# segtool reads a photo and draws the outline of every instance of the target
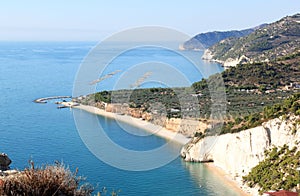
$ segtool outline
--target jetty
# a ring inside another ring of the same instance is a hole
[[[40,98],[33,101],[36,103],[40,103],[44,104],[47,103],[48,100],[61,99],[71,98],[71,96],[54,96],[50,97]]]

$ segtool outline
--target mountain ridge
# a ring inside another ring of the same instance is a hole
[[[269,24],[261,28],[257,29],[253,32],[243,37],[235,38],[228,38],[223,40],[206,50],[202,58],[208,60],[215,61],[221,63],[226,67],[234,66],[240,63],[267,62],[271,61],[284,56],[291,53],[300,51],[300,15],[299,13],[292,16],[287,16],[275,22]]]
[[[203,33],[200,33],[196,35],[189,40],[188,40],[181,45],[180,48],[184,50],[204,50],[225,39],[231,37],[242,37],[247,35],[255,31],[256,29],[261,28],[267,25],[266,23],[256,27],[240,30],[220,31],[211,31]]]
[[[229,37],[241,37],[249,34],[255,30],[252,28],[249,29],[240,30],[222,31],[215,31],[203,33],[198,34],[193,37],[189,40],[183,43],[181,47],[181,49],[186,50],[204,50],[212,46],[220,41]]]

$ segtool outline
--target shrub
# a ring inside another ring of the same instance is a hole
[[[259,193],[261,194],[264,192],[271,190],[275,190],[277,191],[283,189],[288,190],[292,190],[296,189],[299,193],[300,190],[297,187],[300,181],[300,174],[297,169],[300,165],[299,166],[300,155],[300,151],[295,147],[291,149],[286,145],[279,148],[275,147],[272,149],[264,151],[266,158],[257,165],[251,171],[248,175],[243,177],[243,181],[247,182],[248,186],[253,187],[257,185],[259,186]]]
[[[26,169],[19,174],[5,178],[0,189],[0,195],[5,196],[46,196],[50,195],[55,196],[84,196],[91,195],[93,189],[91,185],[87,184],[80,185],[83,178],[77,176],[78,168],[75,173],[72,173],[69,168],[67,168],[60,164],[52,165],[47,165],[39,168],[35,168],[32,161],[31,168]]]

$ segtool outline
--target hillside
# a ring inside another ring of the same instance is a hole
[[[300,74],[300,52],[298,52],[281,58],[276,60],[277,61],[269,62],[247,63],[242,65],[238,65],[229,69],[225,70],[222,74],[225,83],[228,88],[245,87],[243,88],[264,90],[271,89],[282,89],[286,86],[291,84],[291,83],[295,84],[299,82]]]
[[[253,114],[260,114],[268,106],[270,107],[280,102],[284,99],[300,91],[300,85],[299,81],[300,75],[300,53],[294,53],[272,62],[255,63],[237,66],[227,70],[220,74],[216,74],[205,80],[205,79],[195,83],[190,87],[174,88],[157,88],[111,91],[105,91],[79,98],[74,98],[73,101],[86,105],[92,105],[107,111],[132,116],[136,118],[141,118],[154,124],[166,127],[172,130],[178,130],[178,125],[180,125],[180,133],[190,137],[196,134],[202,134],[210,123],[211,109],[213,104],[215,103],[211,96],[213,89],[208,89],[208,83],[214,83],[215,79],[221,76],[225,86],[226,100],[215,100],[224,104],[218,108],[226,107],[226,114],[225,118],[226,126],[223,127],[222,133],[237,132],[246,127],[253,127],[253,124],[249,124],[247,121],[253,121]],[[230,129],[235,125],[240,125],[234,129]],[[195,121],[199,123],[191,123]],[[242,125],[241,121],[245,121]]]
[[[300,90],[300,85],[299,81],[300,75],[300,53],[294,53],[272,62],[256,63],[250,63],[230,68],[221,73],[224,83],[226,91],[227,106],[227,116],[234,118],[247,116],[247,115],[261,112],[265,106],[271,106],[282,101],[280,100]],[[204,94],[209,91],[207,84],[214,76],[209,77],[211,78],[194,83],[192,86],[195,91]],[[208,105],[207,100],[205,103],[205,96],[199,97],[199,102]]]
[[[257,195],[270,190],[278,190],[282,189],[300,192],[299,183],[300,176],[297,170],[300,166],[299,158],[300,154],[300,92],[271,107],[266,107],[263,112],[251,115],[239,120],[234,123],[226,124],[223,126],[221,135],[210,135],[211,130],[206,130],[205,137],[202,133],[200,137],[195,137],[181,149],[181,156],[187,161],[202,162],[213,161],[214,165],[222,169],[228,174],[245,190],[253,195]]]
[[[202,162],[214,162],[214,165],[221,168],[235,180],[245,190],[253,195],[272,190],[278,190],[282,189],[300,192],[299,183],[300,176],[297,170],[300,166],[299,158],[300,154],[300,93],[298,93],[271,107],[266,107],[263,112],[250,115],[235,121],[235,123],[226,123],[221,129],[221,135],[215,134],[214,128],[206,130],[204,134],[200,134],[196,136],[187,144],[181,149],[181,155],[185,161]]]
[[[238,38],[228,38],[218,43],[206,50],[203,57],[204,59],[217,61],[222,63],[226,66],[234,66],[239,63],[258,62],[268,62],[300,50],[300,13],[295,15],[285,17],[278,21],[267,25],[262,28],[258,29],[246,36]]]
[[[183,44],[181,47],[182,49],[187,50],[202,50],[206,49],[223,40],[230,37],[242,37],[254,32],[255,28],[250,28],[252,29],[247,29],[239,31],[238,30],[228,31],[218,31],[203,33],[198,34],[187,41],[183,43]]]
[[[253,187],[257,186],[261,188],[259,188],[259,193],[261,194],[266,191],[273,190],[279,191],[280,189],[297,191],[297,185],[300,183],[300,172],[297,170],[300,165],[300,151],[295,147],[291,149],[286,145],[283,146],[278,148],[276,147],[270,149],[265,152],[265,160],[261,161],[258,165],[254,167],[248,175],[243,177],[244,182],[246,182],[249,187]],[[300,191],[299,187],[298,189],[299,193]]]

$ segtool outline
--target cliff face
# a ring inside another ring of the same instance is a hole
[[[95,106],[108,112],[116,113],[131,116],[135,118],[140,118],[146,121],[148,121],[156,125],[162,126],[171,131],[177,132],[184,135],[188,137],[193,137],[196,132],[203,132],[207,128],[209,123],[201,121],[195,120],[176,118],[168,118],[164,116],[156,115],[143,111],[143,108],[131,108],[126,104],[115,104],[117,103],[112,104],[96,103]]]
[[[213,161],[215,166],[219,167],[232,176],[233,178],[241,181],[242,177],[249,173],[251,169],[264,159],[264,151],[273,146],[282,146],[286,144],[291,147],[297,146],[300,151],[300,125],[296,123],[297,119],[299,123],[300,116],[292,116],[285,120],[281,118],[279,118],[268,121],[261,126],[243,131],[238,133],[228,134],[212,137],[206,137],[198,141],[195,139],[186,145],[181,151],[182,157],[187,161],[198,161],[200,162]]]
[[[208,123],[205,123],[200,121],[185,119],[173,118],[169,118],[171,119],[166,119],[165,128],[172,131],[177,132],[189,137],[193,137],[196,132],[204,132],[207,127],[208,129]]]
[[[215,59],[214,58],[213,52],[209,49],[206,49],[203,54],[202,59],[205,60],[216,62],[221,64],[226,68],[234,67],[238,64],[242,62],[248,62],[249,60],[249,58],[244,55],[243,55],[238,58],[229,58],[225,60]]]

